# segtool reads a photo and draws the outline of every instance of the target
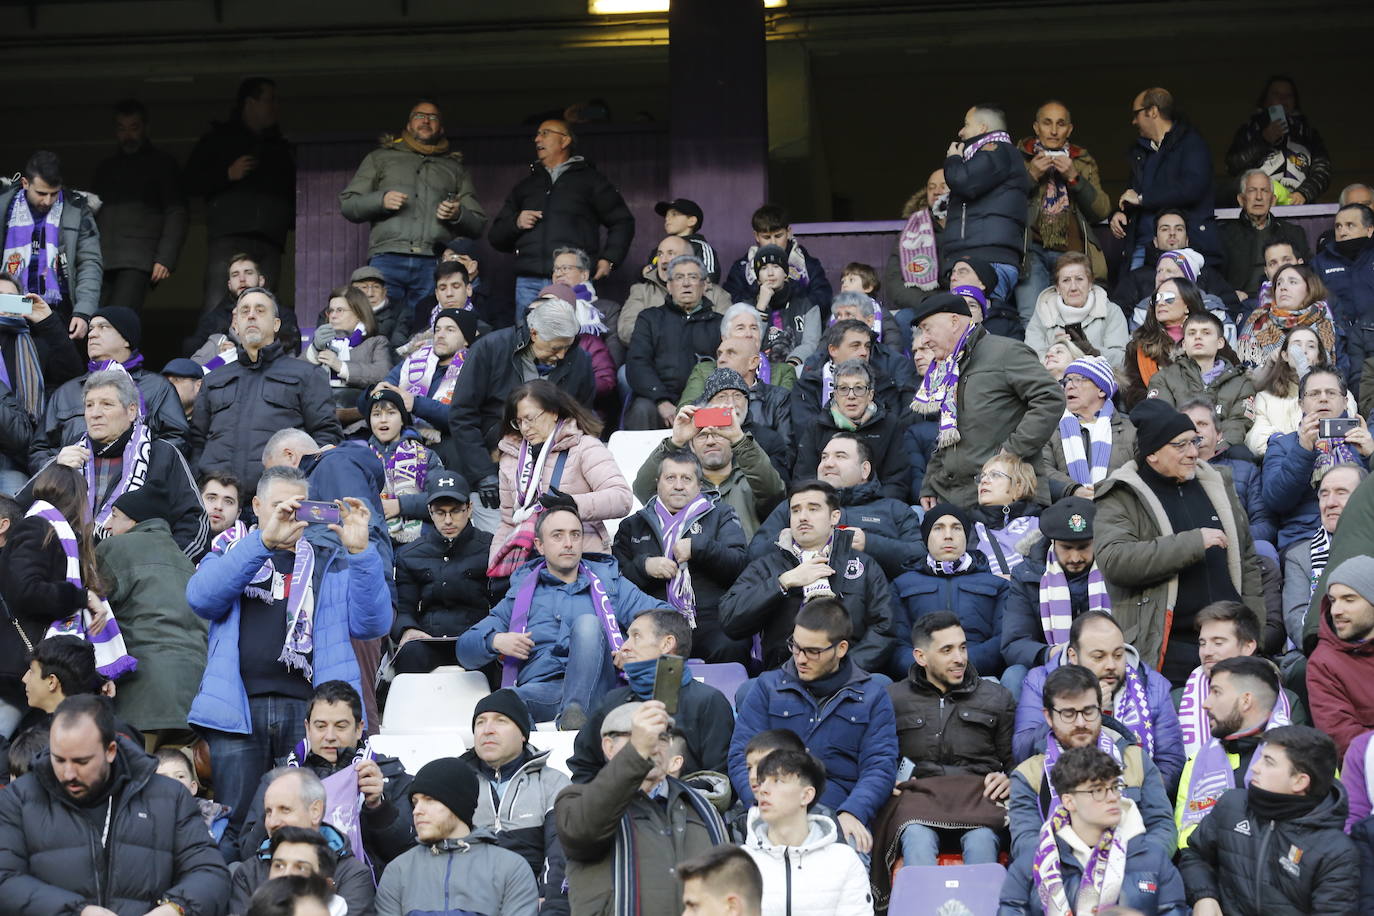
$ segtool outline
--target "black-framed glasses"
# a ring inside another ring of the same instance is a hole
[[[1062,724],[1071,725],[1080,718],[1086,723],[1096,722],[1101,717],[1101,708],[1095,704],[1080,709],[1070,708],[1053,708],[1052,710],[1056,717]]]
[[[785,644],[790,654],[795,657],[799,654],[803,654],[809,659],[816,660],[826,653],[835,650],[842,640],[838,640],[830,645],[823,647],[803,647],[796,644],[793,637],[788,637]]]
[[[1146,111],[1148,111],[1151,106],[1144,106],[1132,109],[1132,119],[1134,120],[1140,114]]]
[[[1111,798],[1119,799],[1125,792],[1127,786],[1124,780],[1119,779],[1113,783],[1095,786],[1089,789],[1081,789],[1071,790],[1070,794],[1087,794],[1096,802],[1104,802]]]
[[[834,390],[837,395],[844,397],[859,397],[867,393],[872,390],[871,386],[864,385],[862,386],[837,386]]]

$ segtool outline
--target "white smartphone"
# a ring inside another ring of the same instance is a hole
[[[1272,105],[1268,107],[1268,114],[1271,122],[1286,121],[1286,113],[1283,105]]]
[[[1045,155],[1053,157],[1063,157],[1069,155],[1069,151],[1062,149],[1057,150],[1045,150]]]
[[[28,316],[32,314],[33,308],[32,302],[26,295],[14,294],[0,294],[0,313],[14,315]]]

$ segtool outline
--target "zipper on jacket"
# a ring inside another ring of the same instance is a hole
[[[785,911],[786,916],[791,916],[792,910],[792,876],[789,851],[789,847],[784,847],[784,867],[786,876],[785,889]]]
[[[447,857],[446,872],[444,882],[444,912],[451,912],[450,899],[451,876],[454,854],[452,850],[448,850]]]
[[[961,203],[961,231],[960,238],[963,239],[966,237],[967,213],[967,203]]]
[[[1263,881],[1265,870],[1267,847],[1274,828],[1274,823],[1272,820],[1264,829],[1261,835],[1261,842],[1256,862],[1255,896],[1254,901],[1254,911],[1260,912],[1261,908]]]

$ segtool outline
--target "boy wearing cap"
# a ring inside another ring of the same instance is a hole
[[[1066,407],[1056,429],[1042,450],[1041,469],[1048,486],[1048,497],[1053,502],[1067,496],[1075,496],[1090,500],[1094,497],[1094,487],[1134,456],[1135,429],[1124,413],[1117,411],[1112,400],[1118,389],[1113,369],[1107,360],[1099,356],[1082,356],[1067,366],[1060,383],[1064,390]]]
[[[720,278],[720,268],[714,249],[701,233],[704,220],[704,212],[696,202],[682,197],[669,201],[659,201],[655,206],[655,213],[664,218],[664,231],[666,235],[682,237],[691,244],[693,254],[703,261],[711,283],[718,283]]]
[[[377,916],[399,916],[419,912],[465,912],[499,914],[532,914],[538,911],[539,893],[529,867],[519,855],[501,847],[491,830],[473,828],[481,785],[472,767],[459,758],[445,757],[426,763],[415,776],[409,790],[418,845],[391,862],[378,885],[375,903]]]

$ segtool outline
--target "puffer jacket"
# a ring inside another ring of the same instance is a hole
[[[1040,489],[1038,493],[1040,498],[1048,497],[1047,502],[1052,503],[1065,496],[1071,495],[1081,485],[1069,476],[1061,432],[1057,424],[1054,432],[1043,448],[1037,468]],[[1118,410],[1111,415],[1112,447],[1107,461],[1109,473],[1134,458],[1136,435],[1135,428],[1124,411]],[[1085,456],[1090,456],[1091,452],[1087,437],[1083,435]]]
[[[1210,260],[1218,256],[1220,248],[1213,217],[1212,175],[1211,153],[1203,136],[1182,118],[1176,118],[1157,148],[1142,137],[1138,137],[1128,152],[1130,179],[1128,186],[1138,192],[1145,205],[1135,209],[1127,226],[1124,250],[1129,255],[1141,240],[1148,241],[1154,236],[1156,215],[1164,209],[1177,208],[1185,212],[1190,246]]]
[[[895,579],[921,559],[925,553],[925,545],[920,530],[920,519],[906,502],[883,495],[876,480],[869,480],[852,487],[840,488],[838,492],[841,512],[840,525],[846,528],[858,528],[864,531],[864,551],[878,561],[889,580]],[[790,507],[781,502],[769,515],[749,542],[749,560],[755,560],[767,554],[775,544],[781,531],[790,525]]]
[[[553,252],[557,247],[572,246],[584,250],[593,262],[603,258],[615,265],[624,264],[634,234],[635,220],[618,189],[589,162],[580,156],[573,156],[555,182],[542,163],[531,163],[529,173],[515,185],[492,223],[488,233],[489,242],[496,250],[515,254],[514,268],[517,275],[547,278],[552,274]],[[541,210],[543,215],[530,230],[519,229],[516,222],[522,210]],[[607,229],[605,245],[601,243],[601,226]]]
[[[944,162],[944,175],[950,190],[947,222],[941,238],[940,258],[943,263],[951,263],[960,256],[976,256],[993,263],[1004,263],[1020,267],[1025,248],[1027,204],[1031,183],[1021,155],[1011,143],[997,142],[984,147],[967,159],[960,155],[950,155]],[[965,148],[976,147],[985,134],[965,141]]]
[[[230,235],[260,236],[281,251],[295,221],[296,163],[293,149],[276,124],[256,134],[248,128],[236,112],[227,121],[214,123],[209,131],[200,138],[187,160],[184,177],[188,194],[205,196],[207,205],[207,232],[210,240]],[[231,182],[227,174],[230,164],[245,154],[257,158],[257,166],[240,180]]]
[[[486,224],[486,215],[477,197],[471,174],[464,165],[462,153],[451,149],[441,153],[425,154],[410,148],[401,137],[387,135],[382,138],[379,148],[367,153],[350,183],[339,194],[341,213],[351,222],[372,224],[369,239],[369,258],[386,252],[432,258],[435,251],[455,237],[479,238]],[[452,193],[461,207],[455,219],[440,221],[436,215],[437,207]],[[401,191],[409,197],[399,211],[386,210],[382,200],[388,191]]]
[[[630,346],[638,316],[647,309],[664,305],[668,297],[667,286],[659,276],[656,265],[650,264],[642,269],[642,279],[632,285],[616,321],[615,334],[624,347]],[[714,311],[723,314],[733,303],[729,295],[719,286],[714,283],[707,283],[703,299],[709,302]]]
[[[88,374],[65,383],[50,394],[44,417],[42,434],[36,437],[30,450],[30,467],[34,472],[54,457],[63,447],[77,443],[86,433],[83,386]],[[164,440],[184,454],[188,451],[187,439],[189,431],[185,413],[175,390],[165,378],[140,366],[129,373],[145,403],[144,420],[153,438]]]
[[[909,484],[910,460],[904,449],[904,437],[903,416],[891,412],[876,404],[876,412],[851,432],[865,443],[872,454],[872,476],[879,485],[883,496],[894,499],[901,499],[906,496]],[[821,454],[831,437],[844,430],[836,420],[832,411],[828,409],[818,414],[815,423],[802,428],[792,475],[795,480],[813,479],[816,475]]]
[[[916,620],[939,611],[951,611],[958,616],[967,638],[969,663],[988,676],[1000,675],[1004,667],[1000,649],[1000,633],[1008,585],[1006,580],[991,572],[988,558],[980,550],[969,550],[972,565],[964,572],[951,575],[936,574],[924,563],[898,577],[892,584],[900,609],[892,624],[895,634],[908,634]]]
[[[100,906],[123,916],[143,916],[165,896],[195,916],[221,916],[231,889],[229,874],[206,829],[197,801],[181,786],[156,774],[156,761],[126,737],[118,736],[109,792],[99,807],[106,809],[107,838],[103,851],[101,831],[91,812],[71,802],[55,776],[47,750],[41,752],[31,771],[0,793],[0,914],[79,913],[86,906]]]
[[[63,207],[60,221],[61,253],[67,260],[66,276],[59,278],[63,288],[60,298],[50,290],[44,293],[44,297],[65,328],[73,315],[79,315],[89,320],[98,309],[104,269],[100,235],[93,210],[85,195],[71,190],[64,190],[61,196]],[[0,194],[0,231],[6,230],[15,195],[23,192],[22,184],[17,182]]]
[[[870,358],[869,367],[874,377],[874,401],[890,413],[905,418],[918,381],[910,360],[898,360],[879,348],[875,348]],[[824,369],[831,360],[827,351],[818,350],[805,364],[796,370],[795,381],[791,388],[790,403],[792,426],[799,440],[807,429],[828,411],[828,404],[822,400]]]
[[[1348,807],[1347,792],[1338,779],[1327,796],[1308,814],[1283,822],[1264,819],[1248,804],[1248,790],[1239,787],[1226,792],[1190,836],[1188,844],[1180,851],[1179,866],[1187,886],[1189,904],[1206,897],[1214,898],[1228,916],[1297,916],[1301,914],[1359,914],[1359,860],[1353,843],[1342,830]]]
[[[959,359],[959,382],[956,396],[961,440],[945,448],[936,450],[929,461],[920,494],[965,506],[977,504],[975,479],[988,459],[1004,449],[1028,461],[1035,461],[1054,432],[1065,409],[1064,392],[1024,343],[989,334],[981,328],[974,328]]]
[[[1242,446],[1253,422],[1255,390],[1250,374],[1241,366],[1228,365],[1209,383],[1204,383],[1200,367],[1192,357],[1184,355],[1159,370],[1149,382],[1149,397],[1157,397],[1176,407],[1190,398],[1205,394],[1216,402],[1216,422],[1226,442]]]
[[[1320,452],[1303,448],[1297,431],[1272,437],[1261,469],[1263,503],[1270,511],[1278,525],[1277,546],[1281,553],[1294,543],[1309,537],[1319,523],[1319,510],[1317,494],[1312,478]],[[1367,467],[1368,461],[1362,458],[1360,463]]]
[[[462,839],[441,844],[416,846],[394,861],[387,869],[376,889],[376,916],[408,916],[422,914],[534,914],[539,907],[539,889],[527,864],[519,855],[501,847],[491,830],[475,830]]]
[[[494,833],[497,845],[518,854],[529,864],[532,874],[538,878],[545,875],[547,866],[557,859],[558,870],[562,872],[562,850],[557,844],[553,813],[554,800],[560,791],[570,783],[569,776],[560,769],[547,765],[551,751],[539,751],[527,744],[518,757],[499,772],[480,759],[474,748],[461,756],[479,776],[479,791],[472,827]],[[505,785],[498,798],[493,786],[499,778]],[[558,892],[557,888],[543,887],[544,891]]]
[[[230,470],[240,481],[247,493],[255,487],[262,470],[261,453],[269,438],[281,428],[300,427],[321,446],[339,444],[343,434],[335,414],[327,377],[319,368],[287,355],[280,344],[274,343],[260,350],[256,361],[250,361],[241,346],[238,350],[238,359],[212,370],[205,378],[193,409],[190,437],[191,461],[197,471]]]
[[[544,460],[539,490],[545,493],[551,485],[562,454],[567,454],[556,488],[574,498],[586,535],[583,544],[584,552],[604,553],[610,550],[610,538],[603,520],[622,518],[632,510],[633,495],[613,456],[605,444],[595,437],[583,433],[576,421],[567,420],[553,439],[543,445],[553,450]],[[501,461],[499,472],[501,499],[501,522],[492,539],[491,556],[493,560],[515,530],[513,515],[518,500],[517,487],[518,468],[521,439],[516,435],[506,435],[500,442]]]
[[[1338,247],[1334,240],[1314,256],[1312,265],[1330,294],[1328,300],[1338,324],[1348,326],[1367,316],[1374,304],[1374,239],[1364,239],[1352,243],[1340,243],[1354,249],[1353,254]]]
[[[486,616],[492,604],[486,575],[489,559],[491,535],[468,525],[452,540],[443,538],[432,524],[425,522],[420,538],[396,551],[397,614],[392,629],[392,638],[398,641],[406,629],[418,629],[434,637],[457,636]]]
[[[1336,633],[1331,621],[1329,596],[1325,596],[1325,588],[1319,583],[1317,594],[1321,602],[1318,622],[1317,643],[1309,658],[1307,670],[1308,700],[1314,724],[1334,739],[1339,752],[1343,755],[1354,738],[1374,727],[1374,685],[1369,676],[1374,649],[1374,642],[1357,642],[1343,639]],[[1327,572],[1336,567],[1328,562]]]
[[[261,533],[255,529],[221,553],[212,552],[203,559],[187,586],[186,597],[194,613],[210,622],[209,653],[205,672],[188,720],[192,725],[237,734],[251,733],[249,704],[240,672],[239,647],[240,603],[243,590],[272,553],[262,543]],[[362,694],[362,674],[350,640],[373,640],[389,634],[392,620],[391,600],[379,554],[371,544],[359,554],[348,554],[331,531],[318,535],[307,532],[316,549],[313,684],[339,679],[349,683]]]
[[[840,839],[835,819],[814,814],[809,815],[810,832],[804,843],[798,846],[779,845],[770,841],[768,827],[756,807],[749,810],[744,848],[759,869],[763,879],[762,916],[872,916],[873,900],[866,868],[856,852]]]
[[[1094,157],[1085,148],[1069,143],[1065,147],[1078,173],[1077,181],[1070,184],[1066,182],[1073,207],[1073,215],[1090,260],[1093,276],[1100,281],[1106,281],[1108,273],[1106,259],[1090,226],[1108,219],[1113,208],[1112,200],[1102,189],[1099,168]],[[1049,176],[1047,172],[1042,181],[1031,183],[1028,198],[1027,225],[1031,231],[1033,240],[1039,242],[1036,226],[1044,209],[1043,204]],[[1017,142],[1017,148],[1029,170],[1029,163],[1036,155],[1034,137],[1027,137]]]
[[[796,237],[790,237],[785,246],[789,261],[789,275],[801,291],[827,315],[834,294],[832,285],[820,260],[810,254]],[[756,276],[752,284],[748,278],[752,270],[751,259],[758,246],[750,246],[745,255],[734,262],[722,286],[724,291],[733,302],[754,302],[760,289]],[[799,276],[790,265],[794,252],[799,252],[805,268],[805,277]]]
[[[995,772],[1008,772],[1013,764],[1012,741],[1015,701],[1010,692],[999,684],[981,677],[976,666],[970,663],[960,684],[944,694],[932,684],[921,666],[913,663],[906,678],[887,687],[894,709],[899,750],[902,757],[914,763],[913,779],[958,773],[969,773],[982,776]]]
[[[1067,323],[1060,308],[1064,300],[1053,285],[1040,292],[1025,333],[1025,343],[1042,358],[1061,333],[1068,333],[1068,327],[1074,327],[1116,370],[1122,367],[1129,331],[1123,310],[1116,304],[1110,301],[1106,292],[1101,286],[1093,285],[1086,306],[1089,310],[1086,319],[1073,325]]]
[[[675,304],[667,303],[660,307],[644,310],[637,319],[625,363],[627,384],[634,396],[658,402],[666,401],[676,404],[698,360],[713,356],[720,342],[721,318],[704,299],[693,312],[688,314]]]

